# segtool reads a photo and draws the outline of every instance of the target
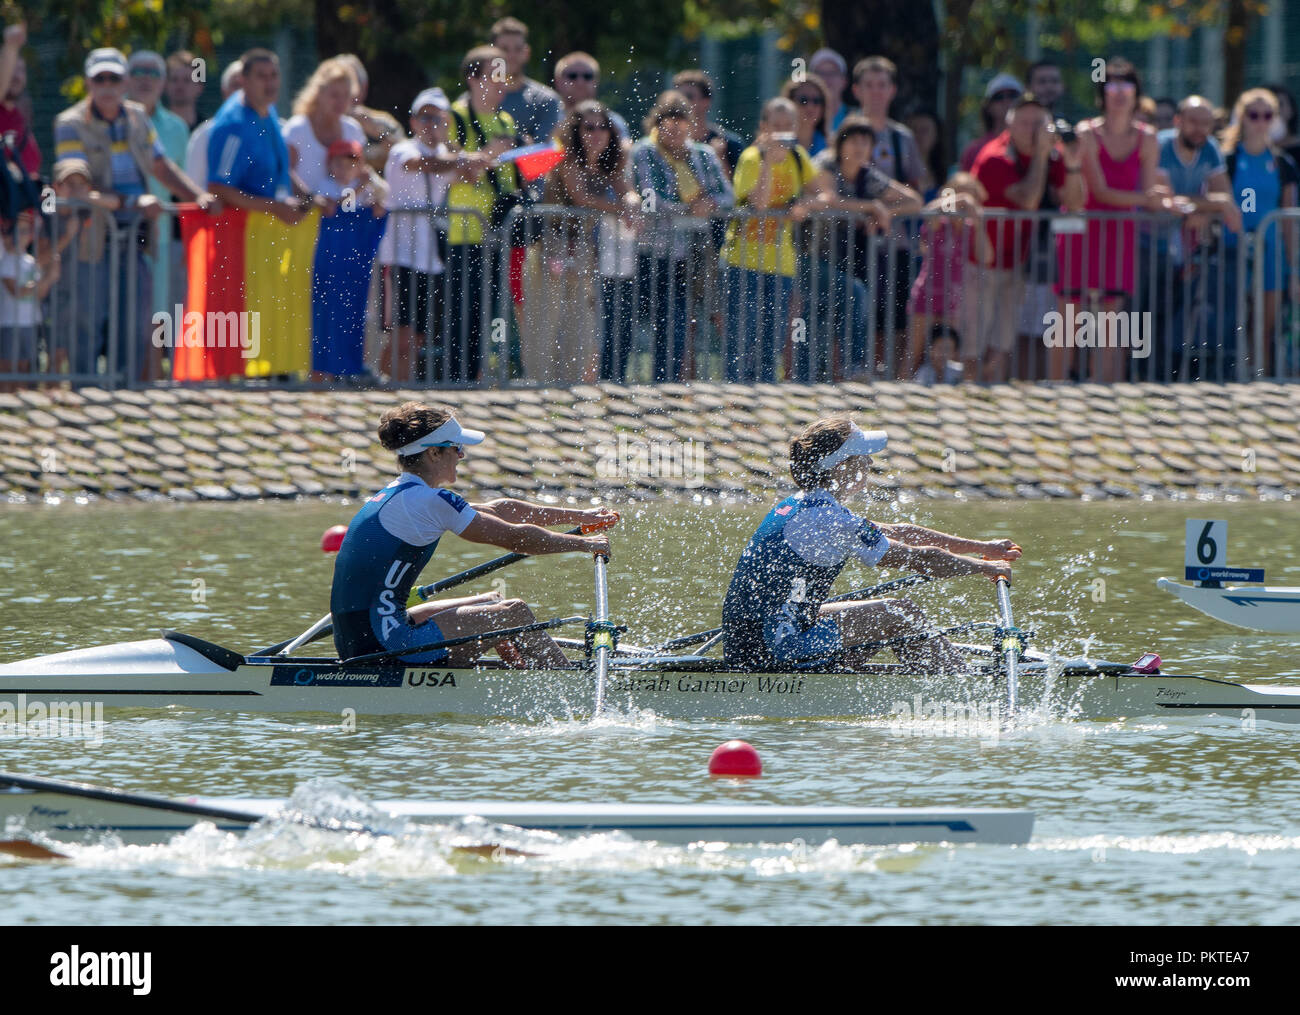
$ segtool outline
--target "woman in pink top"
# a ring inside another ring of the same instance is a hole
[[[1170,190],[1157,182],[1159,150],[1154,129],[1134,119],[1140,95],[1140,83],[1135,67],[1122,57],[1108,62],[1104,81],[1099,83],[1099,101],[1104,115],[1077,125],[1081,166],[1088,193],[1085,209],[1102,212],[1169,209]],[[1076,309],[1111,312],[1123,310],[1135,291],[1136,229],[1133,220],[1089,220],[1086,233],[1058,237],[1058,277],[1056,287],[1061,318],[1066,322],[1066,303],[1075,304]],[[1094,335],[1098,348],[1092,349],[1092,380],[1112,383],[1126,376],[1128,349],[1113,348],[1113,336],[1108,333]],[[1075,350],[1062,345],[1049,348],[1049,379],[1067,380]]]
[[[909,306],[909,351],[907,376],[914,377],[923,360],[928,339],[937,325],[948,325],[959,333],[967,351],[976,348],[976,327],[967,327],[962,307],[971,308],[971,300],[963,301],[963,281],[966,262],[990,266],[994,260],[994,250],[986,229],[980,227],[979,222],[987,192],[981,183],[969,173],[957,172],[951,176],[938,195],[925,209],[926,218],[920,234],[924,258],[911,290]]]

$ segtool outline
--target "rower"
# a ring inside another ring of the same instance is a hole
[[[452,490],[459,461],[465,457],[464,447],[484,441],[484,432],[462,428],[449,411],[410,401],[383,414],[377,431],[381,445],[396,454],[400,476],[368,500],[350,523],[337,557],[331,594],[334,636],[341,660],[376,652],[412,650],[441,641],[529,625],[537,619],[523,600],[503,598],[500,592],[436,600],[405,608],[414,581],[431,559],[443,534],[449,531],[471,542],[490,544],[530,555],[575,552],[609,555],[610,545],[606,534],[574,535],[547,530],[546,525],[609,523],[617,516],[607,509],[583,510],[550,507],[508,498],[470,504]],[[546,631],[532,631],[499,641],[498,652],[513,665],[543,667],[568,665],[567,657]],[[401,656],[404,662],[452,666],[471,666],[484,649],[480,641]]]
[[[830,588],[851,556],[868,565],[905,568],[938,578],[980,573],[991,578],[1011,574],[1008,562],[1020,558],[1021,548],[1009,540],[984,541],[957,537],[910,524],[888,525],[856,516],[840,503],[867,487],[873,454],[885,450],[888,436],[882,431],[864,432],[846,416],[834,416],[811,423],[791,442],[789,465],[799,492],[779,502],[766,516],[744,550],[733,575],[723,606],[724,656],[730,664],[758,670],[784,669],[795,663],[830,661],[850,665],[865,662],[877,651],[879,642],[928,632],[924,612],[909,599],[878,599],[826,603]],[[895,652],[903,663],[932,671],[959,669],[963,658],[945,637],[931,637],[899,645]]]

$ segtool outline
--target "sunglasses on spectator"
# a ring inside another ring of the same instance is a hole
[[[824,105],[824,99],[821,95],[805,93],[797,96],[795,100],[799,105]]]
[[[1013,89],[1008,89],[996,92],[991,97],[991,101],[1013,101],[1019,97],[1021,93]]]
[[[593,81],[596,77],[595,71],[566,71],[564,77],[568,80],[578,80]]]
[[[101,73],[92,78],[92,83],[99,84],[119,84],[125,79],[120,75],[105,73]]]
[[[137,67],[130,70],[130,75],[136,78],[140,78],[144,77],[161,79],[163,76],[163,72],[154,67]]]
[[[694,103],[702,100],[702,94],[693,90],[688,91],[679,89],[684,98],[688,101]]]
[[[415,120],[421,122],[436,122],[440,121],[444,118],[442,113],[438,112],[419,112],[414,115]]]
[[[1112,93],[1121,91],[1130,92],[1135,92],[1137,87],[1135,82],[1125,79],[1107,81],[1105,85],[1105,90]]]
[[[1270,122],[1274,116],[1273,110],[1263,109],[1265,110],[1251,109],[1246,114],[1246,118],[1252,121]]]
[[[581,124],[582,131],[589,133],[600,131],[608,131],[612,129],[608,122],[603,122],[583,121]]]

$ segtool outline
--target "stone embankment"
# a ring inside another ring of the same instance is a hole
[[[299,391],[256,389],[174,388],[134,391],[52,389],[0,393],[0,495],[13,503],[90,498],[119,499],[228,500],[366,494],[392,479],[393,462],[374,437],[382,411],[409,398],[449,404],[465,425],[489,431],[489,441],[472,451],[461,468],[461,486],[477,495],[652,497],[762,497],[789,483],[785,457],[792,434],[823,414],[851,413],[863,427],[888,430],[891,448],[879,458],[882,485],[938,498],[1300,497],[1300,385],[965,386],[934,389],[899,383],[735,386],[705,384],[620,387],[612,385],[460,391]]]

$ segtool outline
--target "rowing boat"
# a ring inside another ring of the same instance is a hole
[[[1233,585],[1217,587],[1213,585],[1185,585],[1165,576],[1157,580],[1157,587],[1167,591],[1202,613],[1229,624],[1252,630],[1275,633],[1300,633],[1300,587],[1274,587],[1254,585]]]
[[[842,844],[884,845],[917,842],[1022,844],[1030,839],[1034,816],[1032,811],[992,808],[702,805],[467,801],[460,802],[378,801],[358,819],[317,818],[295,811],[289,800],[207,797],[173,799],[69,782],[0,773],[0,830],[5,838],[34,833],[60,841],[84,841],[111,832],[127,845],[165,842],[201,822],[211,822],[220,830],[243,833],[259,821],[281,819],[326,830],[400,836],[410,832],[412,825],[446,825],[478,818],[500,826],[570,835],[621,832],[635,839],[681,844],[701,841],[739,843],[802,843],[811,847],[833,839]]]
[[[347,665],[332,658],[254,653],[246,656],[184,633],[164,632],[163,637],[48,655],[0,666],[0,729],[40,703],[43,717],[67,716],[70,706],[141,709],[177,707],[226,711],[350,715],[459,715],[534,720],[591,716],[596,674],[590,660],[576,659],[568,669],[516,670],[489,656],[471,668],[415,666],[389,661]],[[661,717],[690,719],[944,716],[966,707],[968,715],[983,715],[1006,701],[1005,683],[994,650],[961,644],[984,667],[962,676],[918,674],[899,664],[875,664],[856,669],[812,668],[776,673],[739,671],[707,655],[655,654],[623,647],[608,661],[606,707],[627,712],[650,710]],[[1028,649],[1017,666],[1020,704],[1063,717],[1085,719],[1216,714],[1241,719],[1300,724],[1300,687],[1239,683],[1211,676],[1177,674],[1089,658],[1056,660]]]

